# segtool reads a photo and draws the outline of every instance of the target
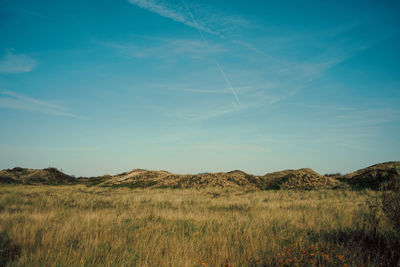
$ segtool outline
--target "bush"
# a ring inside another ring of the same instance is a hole
[[[337,178],[335,177],[340,177],[343,175],[340,173],[328,173],[323,175],[327,177],[332,177]]]

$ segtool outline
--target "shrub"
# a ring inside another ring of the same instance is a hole
[[[323,175],[327,177],[332,177],[337,178],[335,177],[340,177],[343,175],[340,173],[328,173]]]

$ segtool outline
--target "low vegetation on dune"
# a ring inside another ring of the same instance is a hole
[[[377,164],[342,176],[340,178],[343,182],[347,183],[352,187],[356,189],[370,188],[376,190],[385,189],[393,179],[400,179],[400,162],[389,162]]]
[[[101,186],[118,186],[116,187],[124,186],[136,188],[194,188],[196,189],[209,187],[228,188],[255,189],[261,189],[261,180],[256,176],[248,174],[242,171],[233,171],[225,173],[224,172],[214,173],[205,173],[193,175],[183,175],[175,174],[165,171],[153,171],[138,169],[136,169],[129,172],[117,175],[100,183]]]
[[[206,173],[195,175],[178,175],[165,171],[150,171],[138,169],[118,175],[75,179],[54,169],[35,170],[18,168],[0,171],[0,266],[231,266],[398,266],[400,254],[400,180],[397,163],[375,165],[348,175],[323,176],[310,169],[288,170],[260,176],[250,175],[241,171],[234,171],[226,173]],[[355,186],[364,172],[366,181],[373,181],[372,185],[364,181],[363,186]],[[382,182],[379,187],[385,191],[374,190],[375,181]],[[379,177],[371,180],[367,177]]]
[[[292,189],[296,190],[329,189],[329,188],[348,187],[355,189],[363,189],[367,188],[375,190],[385,188],[391,179],[400,175],[400,162],[388,162],[375,165],[344,175],[337,174],[331,175],[322,175],[309,168],[305,168],[296,170],[285,170],[266,174],[262,176],[251,175],[239,170],[227,172],[192,174],[176,174],[166,171],[157,171],[138,169],[112,176],[108,175],[88,178],[82,177],[76,179],[73,177],[63,173],[55,168],[49,168],[41,170],[19,168],[0,170],[0,183],[29,184],[45,184],[49,185],[66,184],[76,184],[97,185],[107,187],[152,188],[192,188],[196,189],[212,187],[225,188],[233,188],[245,190]]]
[[[16,167],[12,169],[8,169],[0,170],[0,183],[19,184],[69,184],[77,182],[74,177],[70,176],[55,168],[51,167],[41,170]]]
[[[330,177],[323,176],[312,170],[313,169],[305,168],[304,169],[294,170],[289,170],[278,172],[273,173],[265,175],[264,178],[268,182],[268,186],[265,188],[286,189],[301,189],[305,190],[316,189],[325,189],[337,187],[340,183],[337,179]]]
[[[153,171],[138,169],[111,177],[100,182],[100,186],[114,186],[118,187],[125,186],[133,188],[193,188],[197,189],[210,187],[227,188],[234,188],[248,190],[286,189],[314,189],[331,188],[339,185],[340,183],[337,179],[323,176],[312,170],[308,169],[290,170],[286,170],[272,173],[261,176],[251,175],[239,170],[229,172],[209,173],[205,173],[193,175],[181,175],[175,174],[165,171]]]

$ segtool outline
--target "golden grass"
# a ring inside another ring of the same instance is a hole
[[[287,261],[282,255],[288,248],[299,251],[310,246],[325,248],[334,247],[335,255],[326,253],[319,258],[326,260],[328,256],[350,266],[374,266],[382,261],[385,252],[378,254],[366,250],[362,243],[355,247],[356,242],[365,242],[368,229],[363,218],[369,211],[364,204],[368,196],[375,196],[378,192],[368,191],[329,190],[321,191],[262,191],[246,192],[230,189],[139,189],[88,187],[83,185],[65,186],[2,186],[0,188],[0,231],[7,233],[12,243],[20,248],[18,255],[6,264],[10,266],[202,266],[245,266],[280,265],[280,260]],[[386,220],[382,220],[378,230],[381,237],[393,237],[393,231]],[[323,264],[329,267],[329,260]]]

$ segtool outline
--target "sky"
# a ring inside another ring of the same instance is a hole
[[[278,170],[309,167],[323,174],[335,172],[347,173],[380,162],[400,160],[400,1],[313,1],[281,0],[277,1],[233,0],[125,0],[103,1],[76,0],[64,1],[0,0],[0,169],[18,166],[30,168],[56,167],[71,175],[88,176],[119,173],[137,168],[186,173],[240,170],[259,175]]]

